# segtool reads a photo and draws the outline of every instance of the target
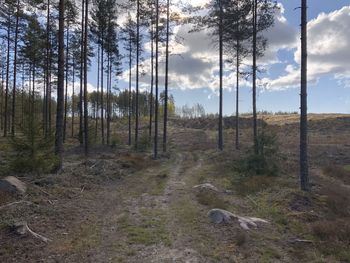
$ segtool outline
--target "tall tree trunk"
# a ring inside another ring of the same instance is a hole
[[[236,130],[236,141],[235,146],[238,151],[239,148],[239,78],[240,74],[239,69],[240,71],[239,50],[240,46],[239,39],[237,39],[236,44],[236,122],[235,126]]]
[[[256,155],[258,152],[258,143],[257,138],[258,134],[257,129],[257,120],[256,99],[256,81],[257,67],[256,63],[257,59],[257,6],[258,2],[259,1],[255,0],[253,2],[253,69],[252,67],[253,73],[253,80],[252,78],[253,84],[252,92],[253,96],[252,98],[253,110],[253,131],[254,149]]]
[[[169,37],[170,17],[170,0],[167,0],[167,11],[166,38],[166,53],[165,72],[165,83],[164,112],[163,131],[163,152],[167,152],[167,131],[168,111],[168,79],[169,59]]]
[[[98,117],[99,99],[99,93],[100,73],[100,47],[98,44],[98,50],[97,67],[97,87],[96,104],[96,112],[95,129],[95,141],[97,141],[98,131]],[[98,42],[100,42],[99,40]]]
[[[59,18],[58,41],[58,68],[57,91],[57,104],[56,123],[55,146],[55,153],[58,158],[58,165],[57,169],[59,170],[62,168],[63,154],[63,121],[64,99],[64,69],[65,71],[64,62],[65,64],[64,57],[64,20],[65,0],[59,0]]]
[[[308,171],[308,144],[307,140],[308,132],[307,107],[307,0],[302,0],[301,3],[302,6],[301,11],[301,94],[300,96],[301,102],[300,129],[300,175],[301,189],[305,191],[309,191],[310,189]]]
[[[72,68],[72,97],[71,108],[72,112],[71,129],[71,137],[74,138],[74,128],[75,110],[75,60],[73,55]]]
[[[21,102],[21,122],[23,126],[25,125],[24,122],[24,116],[25,108],[24,110],[25,104],[24,106],[25,100],[24,102],[25,94],[25,67],[23,62],[22,73],[22,85]]]
[[[3,124],[4,116],[3,104],[4,102],[4,90],[5,76],[4,70],[5,72],[4,66],[2,63],[1,74],[1,91],[0,108],[0,116],[1,120],[0,121],[1,131],[4,127],[4,122]]]
[[[111,144],[110,143],[110,89],[111,89],[109,80],[110,78],[110,73],[111,75],[110,68],[110,54],[108,50],[107,59],[107,94],[106,92],[107,98],[107,103],[106,108],[107,106],[106,112],[107,118],[106,123],[107,127],[107,135],[106,133],[107,141],[107,145]]]
[[[83,129],[84,131],[83,122],[83,83],[84,81],[83,76],[84,58],[83,60],[84,54],[84,21],[85,15],[84,17],[85,11],[85,1],[88,1],[86,0],[82,0],[82,4],[81,23],[81,41],[80,68],[80,84],[79,103],[79,141],[82,146],[84,142],[83,137]]]
[[[9,16],[8,20],[7,33],[7,49],[6,76],[5,96],[4,115],[4,137],[8,136],[7,135],[8,127],[8,102],[9,84],[9,78],[10,60],[10,39],[11,21]]]
[[[50,79],[51,72],[50,67],[50,59],[51,61],[50,54],[51,54],[50,47],[50,0],[47,0],[47,11],[46,32],[46,74],[45,72],[46,78],[46,90],[45,107],[44,124],[44,128],[45,136],[47,136],[50,132],[51,134],[51,122],[48,120],[51,119],[51,110],[49,110],[51,98]]]
[[[152,128],[153,110],[153,95],[154,77],[154,36],[153,15],[154,9],[152,5],[152,9],[151,28],[151,70],[151,89],[149,102],[150,106],[149,118],[149,138],[151,141],[152,133]]]
[[[87,80],[87,64],[88,44],[88,4],[89,0],[85,0],[85,21],[84,28],[85,26],[84,45],[84,140],[85,144],[84,146],[85,152],[85,156],[87,156],[89,152],[89,137],[88,128],[89,130],[88,121],[88,101]]]
[[[65,142],[66,136],[67,119],[68,103],[68,89],[69,63],[69,23],[67,20],[66,44],[66,61],[65,65],[66,69],[65,82],[65,94],[64,105],[65,103],[64,110],[64,119],[63,136],[63,142]]]
[[[131,102],[132,96],[131,92],[132,82],[131,84],[132,78],[132,71],[131,73],[132,67],[132,38],[130,33],[129,44],[129,83],[128,102],[128,144],[130,147],[131,143],[131,136],[132,138],[131,130],[131,126],[132,108]]]
[[[139,120],[139,64],[140,42],[139,44],[140,36],[140,5],[139,0],[137,0],[137,28],[136,43],[137,41],[136,50],[137,48],[136,53],[136,99],[135,126],[135,149],[139,148],[138,147],[138,140]]]
[[[159,52],[159,26],[158,28],[159,20],[159,0],[156,0],[156,52],[155,57],[156,61],[155,70],[156,77],[155,82],[155,126],[154,145],[154,159],[158,159],[158,108],[159,104],[158,99],[158,95],[159,75],[158,69]]]
[[[104,96],[103,92],[103,88],[104,72],[104,45],[103,36],[102,34],[101,41],[101,66],[100,70],[101,86],[101,128],[102,140],[102,144],[105,144],[105,140],[104,125],[104,100],[103,96]],[[103,35],[103,32],[102,33]]]
[[[17,9],[16,18],[15,33],[14,52],[13,71],[14,69],[13,75],[14,79],[13,80],[13,89],[12,94],[13,98],[12,103],[12,123],[11,132],[12,136],[15,136],[16,115],[16,88],[17,68],[17,51],[18,43],[17,45],[18,40],[19,20],[20,5],[20,1],[18,0],[17,1]]]
[[[219,150],[223,150],[223,98],[223,7],[221,1],[223,0],[219,0],[220,9],[219,22],[219,51],[220,71],[219,98],[219,116],[218,135],[218,146]]]
[[[36,75],[36,65],[34,62],[32,69],[32,106],[31,104],[32,110],[32,117],[34,121],[34,119],[36,114],[35,105],[36,105],[35,102],[35,83],[36,77],[35,79]]]
[[[108,117],[107,115],[108,123],[108,144],[110,144],[110,140],[111,132],[110,128],[112,115],[112,101],[111,103],[112,97],[112,64],[111,59],[110,57],[109,70],[109,75],[108,84],[109,88],[108,97]]]

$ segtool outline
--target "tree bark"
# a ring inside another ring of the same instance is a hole
[[[89,152],[89,133],[88,128],[89,130],[88,121],[88,101],[87,80],[87,64],[88,44],[88,6],[89,0],[85,0],[85,21],[84,28],[85,26],[84,45],[84,144],[85,156],[87,156]]]
[[[99,92],[100,74],[100,47],[98,44],[98,49],[97,66],[97,86],[96,103],[96,111],[95,116],[96,114],[95,125],[95,141],[97,141],[98,129],[98,113],[99,103],[98,105],[99,97]],[[99,40],[98,42],[100,42]]]
[[[1,131],[4,127],[4,122],[3,124],[4,117],[3,102],[4,104],[3,98],[4,100],[4,88],[5,78],[4,74],[5,68],[4,70],[4,66],[2,63],[1,74],[1,90],[0,107],[0,121]]]
[[[72,99],[71,106],[72,112],[71,129],[71,137],[74,138],[74,128],[75,110],[75,77],[75,60],[73,55],[72,68]]]
[[[101,66],[100,70],[101,86],[101,128],[102,140],[102,144],[106,143],[105,142],[104,127],[104,108],[103,87],[104,69],[104,45],[103,36],[102,34],[101,41]]]
[[[44,124],[44,128],[45,136],[48,136],[49,133],[51,133],[51,122],[48,120],[51,119],[51,112],[49,109],[49,107],[51,99],[50,78],[51,71],[50,70],[50,53],[51,55],[50,46],[50,0],[48,0],[47,3],[47,11],[46,32],[46,82],[46,90],[45,107]]]
[[[218,146],[219,150],[223,151],[223,9],[222,5],[221,0],[219,0],[219,5],[220,10],[219,19],[219,55],[220,73],[219,100],[219,115],[218,134]]]
[[[20,8],[20,4],[19,0],[17,0],[17,11],[16,16],[15,35],[15,40],[14,45],[15,43],[14,50],[14,66],[13,64],[14,70],[13,75],[14,79],[13,80],[13,90],[12,94],[13,98],[12,103],[12,120],[11,135],[14,136],[15,136],[16,115],[16,88],[17,68],[17,55],[18,43],[17,45],[18,39],[19,17]]]
[[[153,17],[153,13],[154,9],[152,5],[152,9],[151,28],[151,70],[151,88],[149,104],[150,104],[149,121],[149,137],[150,141],[152,137],[152,131],[153,113],[153,95],[154,77],[154,36]]]
[[[5,93],[4,112],[4,137],[7,137],[8,127],[8,101],[9,83],[9,77],[10,59],[10,39],[11,21],[9,16],[8,18],[7,37],[7,52],[6,79]]]
[[[140,38],[140,5],[139,0],[137,0],[137,28],[136,43],[137,41],[136,50],[137,48],[136,53],[136,100],[135,119],[135,149],[138,149],[138,140],[139,120],[139,60],[140,46],[139,42]]]
[[[64,110],[64,119],[63,138],[63,142],[65,142],[66,136],[67,117],[68,105],[68,83],[69,61],[69,23],[67,20],[67,24],[66,43],[66,61],[65,65],[66,69],[65,80],[65,94],[64,105],[65,103]]]
[[[300,177],[301,189],[305,191],[309,191],[310,189],[308,171],[308,146],[307,137],[308,131],[307,108],[307,0],[302,0],[301,17],[301,94],[300,96],[301,102],[300,129]]]
[[[156,0],[156,51],[155,58],[156,62],[155,69],[155,126],[154,145],[154,159],[158,159],[158,108],[159,104],[158,99],[158,94],[159,74],[158,70],[159,64],[159,51],[159,26],[158,28],[159,20],[159,0]]]
[[[239,50],[240,44],[238,38],[236,44],[237,45],[236,58],[236,125],[235,126],[236,130],[236,141],[235,146],[238,151],[239,148],[239,73],[240,75],[239,68],[240,68],[239,61]]]
[[[131,122],[132,108],[131,101],[132,97],[131,90],[132,82],[131,84],[132,78],[132,72],[131,74],[132,66],[132,43],[131,34],[130,32],[129,45],[129,83],[128,102],[128,144],[130,147],[131,143],[131,136],[132,138],[131,131]]]
[[[257,68],[256,64],[257,58],[257,4],[257,0],[254,0],[253,9],[253,69],[252,67],[253,73],[253,80],[252,78],[253,84],[252,92],[253,94],[252,100],[253,108],[253,131],[254,149],[256,155],[258,153],[258,149],[257,134],[258,136],[257,129],[257,120],[256,99],[256,78]]]
[[[81,145],[83,145],[84,141],[83,133],[84,129],[83,124],[83,114],[84,116],[83,109],[83,85],[84,79],[83,74],[84,74],[83,70],[84,66],[84,25],[85,13],[84,15],[85,9],[85,1],[88,1],[86,0],[82,0],[82,4],[81,23],[81,41],[80,68],[80,84],[79,103],[79,140]]]
[[[58,170],[62,169],[63,151],[63,120],[64,98],[64,40],[64,20],[65,0],[59,0],[59,20],[58,43],[58,69],[57,92],[57,106],[56,123],[55,146],[55,153],[58,158]]]
[[[164,111],[163,132],[163,152],[167,152],[167,131],[168,111],[168,80],[169,60],[169,37],[170,17],[170,9],[169,11],[170,5],[170,0],[167,0],[167,12],[166,39],[166,52],[165,73],[165,82],[164,103]]]
[[[107,56],[107,94],[106,92],[107,98],[107,103],[106,107],[107,107],[106,111],[107,117],[106,123],[107,127],[107,135],[106,133],[107,141],[107,145],[111,144],[110,143],[110,88],[111,90],[110,83],[110,73],[111,75],[110,68],[110,54],[108,50]],[[109,49],[109,43],[108,45],[108,49]]]

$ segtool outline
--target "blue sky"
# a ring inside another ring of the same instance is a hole
[[[350,70],[347,66],[350,56],[348,49],[350,45],[350,5],[349,0],[309,0],[308,6],[309,26],[309,88],[308,92],[309,112],[320,113],[350,113]],[[258,110],[277,111],[299,111],[299,105],[299,37],[300,9],[296,9],[300,4],[300,0],[280,0],[281,11],[276,14],[276,25],[266,34],[270,44],[265,57],[260,60],[260,64],[267,71],[260,75],[261,83],[266,87],[259,90],[257,104]],[[177,26],[174,35],[184,37],[184,42],[181,46],[174,42],[170,45],[172,52],[182,56],[170,56],[170,92],[174,95],[177,106],[201,103],[208,113],[216,113],[218,109],[218,98],[217,94],[218,82],[217,69],[218,71],[217,53],[206,33],[188,34],[189,26]],[[232,115],[235,109],[235,91],[234,82],[235,74],[228,66],[225,71],[224,86],[224,115]],[[240,91],[240,112],[248,112],[252,111],[250,81],[242,80],[242,87]],[[145,66],[146,75],[141,80],[141,87],[149,90],[149,70],[146,57]],[[127,82],[128,71],[126,69],[117,86],[122,89],[127,87]],[[89,81],[91,85],[96,85],[95,75],[90,74]],[[163,79],[161,75],[160,82],[160,91],[163,91]],[[92,65],[91,73],[95,71],[96,64]],[[149,50],[149,43],[145,43],[145,49]],[[175,5],[172,10],[176,10]]]

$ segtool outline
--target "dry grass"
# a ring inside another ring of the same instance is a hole
[[[333,182],[330,182],[326,185],[324,185],[320,193],[326,197],[326,201],[327,209],[328,207],[330,213],[329,216],[332,217],[345,217],[350,215],[350,198],[349,189],[338,184]]]
[[[349,222],[350,217],[345,219],[336,219],[333,221],[319,221],[312,224],[312,230],[315,236],[319,238],[320,240],[325,241],[329,241],[344,242],[350,245],[350,220]]]
[[[275,185],[276,177],[272,176],[253,176],[249,177],[241,178],[234,180],[233,185],[234,191],[243,196],[256,193],[267,189],[274,185]]]
[[[350,170],[345,166],[338,165],[334,164],[330,164],[323,168],[323,171],[325,175],[336,178],[341,180],[346,184],[350,184]]]
[[[215,192],[209,190],[206,191],[201,191],[196,194],[197,201],[201,204],[206,206],[210,209],[216,208],[223,209],[227,209],[228,205],[223,199],[219,197],[219,195]]]

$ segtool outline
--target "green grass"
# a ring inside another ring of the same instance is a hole
[[[151,209],[143,209],[142,212],[142,217],[140,222],[135,222],[127,215],[125,215],[119,219],[117,223],[125,235],[129,244],[140,244],[148,246],[161,243],[167,246],[171,246],[171,241],[168,232],[166,228],[166,217],[161,210]]]

